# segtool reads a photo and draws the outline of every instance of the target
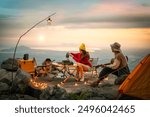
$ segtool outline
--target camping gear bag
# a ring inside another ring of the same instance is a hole
[[[35,70],[35,64],[33,59],[23,60],[25,59],[20,59],[19,61],[18,59],[19,66],[21,69],[29,73],[33,73]]]

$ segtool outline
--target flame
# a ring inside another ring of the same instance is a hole
[[[84,84],[86,85],[87,83],[85,80]]]
[[[48,84],[46,83],[42,83],[44,82],[37,81],[33,79],[30,79],[30,83],[31,87],[41,89],[42,90],[47,88],[48,86]]]
[[[77,82],[76,84],[75,82],[74,86],[78,86]]]

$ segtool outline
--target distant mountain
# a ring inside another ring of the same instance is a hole
[[[32,49],[26,46],[18,46],[17,49],[17,51],[28,51],[32,50]],[[4,49],[0,50],[0,52],[13,52],[15,48],[14,47],[10,47],[12,48]]]

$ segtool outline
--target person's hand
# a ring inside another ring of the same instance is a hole
[[[97,68],[96,69],[100,67],[100,65],[97,65],[93,67]]]
[[[39,73],[44,74],[45,74],[45,70],[41,69],[39,72]]]
[[[70,53],[69,52],[69,56],[73,57],[74,56]]]
[[[101,64],[102,69],[103,68],[107,66],[105,64]]]
[[[96,66],[95,65],[96,69],[100,67],[104,68],[105,67],[107,66],[105,64],[101,64]]]

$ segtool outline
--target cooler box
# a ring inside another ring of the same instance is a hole
[[[21,69],[29,73],[34,73],[35,71],[35,61],[33,59],[23,60],[25,59],[21,59],[19,60],[18,61],[19,65]]]

